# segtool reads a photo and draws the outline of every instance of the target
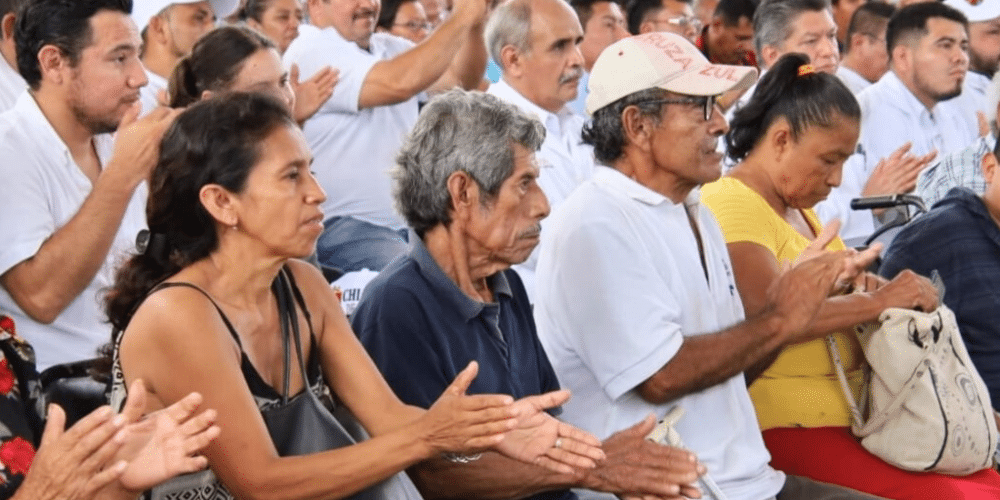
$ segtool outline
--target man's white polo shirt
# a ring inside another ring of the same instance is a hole
[[[490,86],[488,92],[507,102],[515,105],[524,112],[540,121],[546,129],[546,138],[535,156],[540,168],[540,174],[537,182],[544,193],[552,210],[562,203],[576,187],[591,177],[595,166],[592,147],[582,143],[581,134],[585,119],[565,106],[557,113],[550,112],[540,107],[526,98],[506,82],[502,80]],[[534,272],[538,256],[537,247],[527,261],[514,267],[523,281],[529,297],[533,299],[534,289]],[[547,221],[542,220],[543,232],[549,225]]]
[[[597,166],[593,176],[566,199],[553,218],[550,231],[542,233],[542,249],[538,265],[534,313],[540,338],[563,387],[574,392],[561,417],[603,439],[640,421],[651,412],[662,418],[675,404],[684,408],[685,414],[677,427],[685,446],[694,451],[730,500],[759,500],[774,496],[784,485],[784,474],[771,469],[743,374],[665,405],[649,405],[634,389],[674,358],[686,337],[717,332],[744,320],[743,305],[736,289],[726,244],[714,216],[700,203],[697,189],[684,204],[677,204],[609,167]],[[702,239],[708,271],[707,282],[685,204],[693,213]],[[580,490],[581,498],[615,498]]]
[[[26,81],[21,77],[16,68],[12,67],[0,56],[0,113],[13,108],[17,100],[28,88]]]
[[[389,34],[376,33],[371,36],[369,51],[345,39],[332,27],[320,29],[303,24],[299,35],[286,51],[284,58],[285,65],[297,64],[304,80],[327,65],[340,70],[340,77],[331,97],[304,126],[304,134],[315,157],[313,169],[327,196],[322,208],[326,217],[351,216],[364,221],[396,229],[406,227],[393,205],[391,170],[396,164],[395,157],[405,137],[416,123],[419,100],[415,97],[398,104],[359,109],[359,100],[366,76],[375,64],[394,57],[413,47],[412,42]]]
[[[144,116],[160,105],[159,102],[159,93],[167,91],[168,83],[167,79],[147,69],[145,71],[148,82],[147,85],[140,88],[139,96],[142,107],[141,116]]]
[[[34,255],[46,240],[74,216],[92,190],[92,184],[76,164],[66,146],[42,113],[31,94],[26,92],[19,99],[14,108],[0,115],[0,176],[3,180],[0,184],[0,242],[0,275]],[[43,371],[49,365],[96,357],[98,347],[110,341],[110,327],[106,320],[102,298],[104,290],[112,285],[116,266],[132,253],[137,233],[145,227],[145,207],[147,188],[143,182],[134,193],[105,262],[84,291],[50,324],[46,325],[33,321],[16,304],[6,290],[0,289],[0,309],[10,314],[17,325],[18,333],[32,343],[36,352],[38,368]],[[106,165],[112,153],[113,141],[107,134],[94,137],[94,144],[102,164]],[[57,280],[63,277],[56,271],[49,279]]]
[[[843,65],[840,65],[835,74],[855,96],[868,87],[873,84],[853,70]]]

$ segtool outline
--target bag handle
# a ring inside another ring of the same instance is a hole
[[[296,297],[296,302],[303,305],[303,313],[310,325],[310,334],[312,335],[311,323],[308,312],[304,307],[304,302],[296,287],[289,284],[289,280],[294,280],[285,267],[279,273],[274,286],[279,312],[279,322],[282,332],[284,348],[284,379],[282,397],[282,402],[287,404],[289,398],[291,365],[290,360],[291,336],[294,340],[294,345],[305,391],[310,391],[308,377],[303,357],[296,305],[288,294],[293,293]]]

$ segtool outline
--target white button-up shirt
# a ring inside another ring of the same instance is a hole
[[[159,93],[167,91],[168,85],[168,80],[150,70],[146,69],[145,73],[148,81],[147,85],[140,88],[139,96],[142,107],[141,115],[145,115],[149,113],[160,105],[159,100]]]
[[[953,99],[954,103],[961,108],[963,115],[968,117],[973,123],[977,123],[976,113],[981,112],[989,118],[990,114],[987,109],[987,93],[991,84],[991,79],[985,75],[972,71],[967,71],[965,81],[964,79],[962,92],[959,96]]]
[[[679,404],[686,412],[676,427],[683,442],[707,467],[708,473],[730,500],[760,500],[774,496],[783,486],[785,475],[771,468],[743,374],[661,406],[647,403],[635,389],[674,358],[686,337],[717,332],[745,319],[724,237],[712,213],[700,203],[697,189],[679,205],[611,168],[597,166],[592,179],[579,187],[553,216],[550,231],[543,231],[534,312],[539,337],[563,386],[573,392],[573,398],[563,406],[563,419],[602,438],[635,424],[651,413],[660,417]],[[688,215],[690,209],[703,243],[707,279]],[[580,490],[581,498],[615,498],[611,495]]]
[[[12,67],[0,56],[0,113],[13,108],[17,100],[28,88],[27,83],[19,73],[16,68]]]
[[[860,196],[874,168],[880,160],[887,157],[908,141],[913,144],[909,154],[924,155],[936,149],[939,156],[962,150],[977,139],[978,131],[974,121],[967,118],[954,100],[939,102],[929,111],[891,70],[877,82],[857,96],[862,110],[861,133],[856,154],[852,155],[844,165],[841,185],[833,190],[828,198],[817,205],[816,210],[824,225],[834,218],[842,220],[841,236],[846,240],[854,240],[872,233],[875,229],[871,211],[852,211],[849,206],[850,200]]]
[[[31,94],[25,91],[12,109],[0,115],[0,174],[0,242],[0,273],[4,273],[35,254],[46,240],[73,218],[92,191],[92,183],[74,161],[69,150],[42,113]],[[50,325],[41,324],[28,317],[5,290],[0,290],[0,308],[10,314],[17,324],[18,333],[32,343],[36,351],[38,367],[41,371],[51,365],[96,357],[98,348],[110,340],[110,330],[103,307],[103,292],[112,285],[116,266],[133,253],[137,233],[145,227],[145,209],[147,188],[144,182],[134,192],[107,257],[96,275],[86,287]],[[107,135],[94,136],[94,145],[103,166],[111,158],[113,139]]]
[[[592,147],[582,143],[581,134],[585,119],[565,106],[556,113],[549,112],[530,101],[503,80],[489,87],[488,92],[516,106],[526,113],[538,119],[546,128],[546,137],[536,156],[540,169],[538,183],[548,199],[551,210],[555,210],[570,194],[574,189],[592,176],[595,164]],[[539,249],[536,247],[527,261],[514,267],[523,281],[529,297],[533,299],[534,289],[534,270],[537,263]],[[549,229],[549,223],[543,219],[542,224],[544,231]]]
[[[840,65],[836,73],[836,75],[848,88],[852,93],[856,95],[873,84],[853,70],[843,65]]]
[[[332,95],[313,117],[306,121],[303,131],[315,157],[313,169],[328,198],[321,206],[326,217],[349,216],[371,223],[395,229],[404,228],[405,224],[394,208],[390,171],[396,164],[395,157],[405,137],[415,124],[418,114],[418,100],[417,96],[398,104],[359,109],[359,100],[366,76],[373,66],[383,60],[391,59],[413,47],[412,42],[386,33],[376,33],[371,36],[369,51],[345,39],[333,27],[319,28],[303,25],[298,36],[283,55],[285,65],[297,64],[301,74],[307,78],[328,65],[340,70],[339,81]]]

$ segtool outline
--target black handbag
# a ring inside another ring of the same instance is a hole
[[[344,407],[334,415],[332,400],[323,401],[310,389],[308,376],[303,357],[295,303],[299,305],[312,334],[311,317],[291,274],[283,269],[275,283],[274,289],[278,304],[280,323],[284,347],[284,383],[281,404],[261,411],[266,426],[280,456],[304,455],[352,445],[368,437],[361,426]],[[405,472],[400,472],[347,498],[357,500],[417,500],[422,498],[414,485]],[[291,350],[293,339],[298,364],[305,387],[302,392],[289,399],[289,384],[291,365]]]

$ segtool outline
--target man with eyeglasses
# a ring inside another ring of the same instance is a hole
[[[720,177],[720,157],[715,151],[715,140],[729,129],[713,97],[753,82],[757,72],[753,67],[713,65],[685,38],[671,33],[650,33],[620,40],[606,49],[594,64],[588,108],[594,118],[582,133],[602,165],[551,216],[550,230],[542,232],[534,315],[539,336],[561,383],[575,395],[563,408],[563,419],[602,437],[649,413],[674,422],[677,438],[709,469],[699,483],[704,498],[738,500],[819,500],[872,498],[849,490],[772,470],[742,372],[798,333],[805,331],[845,261],[842,254],[821,254],[831,268],[809,259],[790,270],[772,292],[773,304],[765,315],[745,319],[725,241],[714,217],[699,201],[698,187]],[[612,498],[592,492],[581,492],[581,499]],[[676,407],[687,413],[677,420]]]
[[[880,2],[869,2],[861,6],[854,12],[847,30],[844,56],[836,74],[847,87],[856,95],[882,77],[889,70],[889,58],[886,46],[885,35],[888,22],[896,10],[892,5]]]
[[[540,169],[538,183],[554,209],[580,184],[591,177],[594,165],[592,149],[579,141],[584,119],[566,105],[577,97],[579,79],[584,75],[584,59],[579,46],[583,39],[582,28],[576,14],[564,0],[511,0],[498,6],[491,16],[485,29],[486,42],[491,56],[501,67],[502,78],[487,91],[538,119],[546,128],[546,137],[536,156]],[[536,250],[524,263],[514,266],[525,285],[530,299],[534,289],[534,269],[538,254]]]
[[[695,16],[691,0],[634,0],[627,6],[627,15],[629,30],[632,34],[641,34],[653,32],[667,32],[679,34],[693,43],[701,31],[701,20]]]

